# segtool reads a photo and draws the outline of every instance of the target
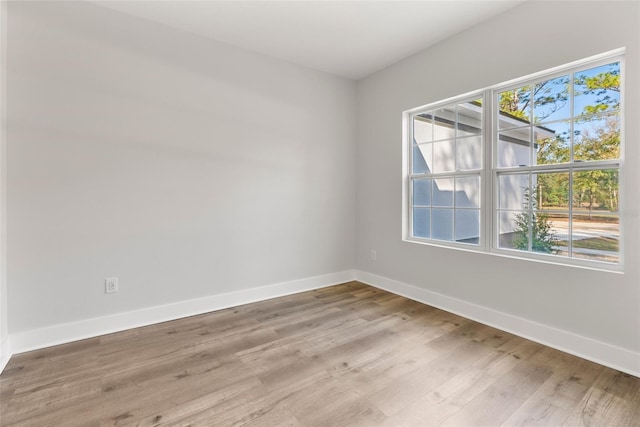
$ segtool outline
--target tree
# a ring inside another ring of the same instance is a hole
[[[620,157],[620,123],[617,116],[612,116],[604,119],[599,122],[595,122],[595,126],[582,130],[579,135],[576,135],[576,142],[574,145],[574,159],[582,161],[596,160],[615,159]]]
[[[530,122],[538,122],[555,118],[550,116],[565,107],[573,90],[576,101],[574,106],[580,106],[581,111],[575,111],[573,143],[572,148],[570,135],[557,133],[552,137],[536,140],[537,165],[567,163],[572,160],[572,150],[574,161],[588,161],[619,158],[620,152],[620,133],[619,118],[615,112],[619,110],[620,98],[620,70],[618,62],[576,73],[572,81],[565,77],[548,80],[501,93],[499,99],[500,112]],[[588,204],[590,216],[594,208],[607,208],[615,211],[618,207],[618,188],[617,173],[613,170],[597,170],[586,172],[581,172],[574,177],[574,203],[581,207],[584,202]],[[538,175],[538,187],[536,191],[536,201],[541,206],[566,206],[568,190],[568,175],[554,174]],[[533,113],[537,117],[530,117]]]
[[[539,122],[550,116],[555,112],[565,106],[569,99],[569,80],[565,77],[536,83],[532,86],[525,86],[509,91],[501,92],[499,99],[499,108],[501,112],[510,114],[510,115],[530,122],[535,121]],[[536,116],[532,118],[532,100],[536,106],[535,111]],[[560,91],[556,88],[561,87]]]
[[[578,189],[577,201],[579,207],[585,199],[588,204],[589,219],[592,219],[593,208],[608,209],[614,211],[618,209],[618,175],[616,170],[600,169],[576,173],[574,177],[574,188]],[[574,158],[584,161],[620,158],[620,139],[619,120],[615,117],[609,117],[601,124],[596,125],[591,129],[585,129],[579,136],[579,143],[574,145]]]
[[[620,73],[619,66],[615,66],[610,68],[607,72],[603,72],[593,76],[583,74],[575,77],[575,86],[580,89],[576,91],[576,95],[593,95],[597,96],[595,104],[591,105],[586,105],[583,109],[583,114],[593,114],[613,110],[619,108],[619,96],[613,96],[614,93],[620,94]]]
[[[528,188],[523,189],[523,206],[526,211],[516,215],[514,220],[515,230],[515,235],[513,241],[514,248],[521,250],[543,253],[557,253],[558,240],[555,233],[551,228],[551,224],[546,214],[537,212],[536,199],[532,198]],[[531,211],[529,213],[529,205],[531,205]],[[529,216],[531,214],[531,221]],[[531,240],[531,247],[529,244]]]

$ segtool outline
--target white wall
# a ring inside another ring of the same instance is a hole
[[[7,240],[6,228],[7,206],[7,196],[6,131],[6,53],[7,41],[6,10],[7,2],[0,2],[0,373],[10,357],[8,323],[7,290],[7,270],[6,266]]]
[[[640,256],[640,193],[636,190],[640,177],[640,130],[636,118],[640,116],[639,63],[639,2],[528,2],[360,81],[358,85],[358,268],[366,272],[442,296],[464,302],[467,307],[477,307],[527,321],[529,325],[544,325],[546,331],[556,330],[626,351],[636,372],[640,372],[640,279],[638,260]],[[626,267],[623,275],[452,250],[402,241],[402,111],[407,110],[621,47],[626,47],[627,96],[626,101],[626,164],[623,181],[626,203],[623,214]],[[377,261],[371,260],[370,250],[377,250]],[[517,325],[501,325],[517,332]]]
[[[11,336],[52,326],[187,300],[335,273],[355,267],[355,83],[213,42],[84,2],[13,2],[9,4],[8,95],[8,152],[9,160],[8,241],[9,325]],[[120,290],[118,294],[104,295],[104,278],[119,276]]]

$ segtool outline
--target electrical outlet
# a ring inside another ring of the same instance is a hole
[[[377,259],[377,254],[376,250],[371,250],[370,254],[370,258],[372,261],[376,261]]]
[[[106,278],[105,281],[105,293],[117,293],[118,291],[118,279],[117,277],[114,277],[110,278]]]

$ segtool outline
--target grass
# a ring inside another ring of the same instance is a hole
[[[573,241],[573,247],[577,248],[581,248],[616,252],[619,251],[619,242],[617,239],[606,237],[592,237],[594,238],[589,238],[577,240]],[[567,241],[560,241],[556,244],[559,246],[567,246]]]

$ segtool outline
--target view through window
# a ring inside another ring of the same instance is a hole
[[[513,85],[492,87],[452,101],[437,103],[409,112],[408,217],[408,239],[484,251],[500,252],[541,259],[548,257],[573,263],[595,262],[617,264],[621,262],[620,189],[620,174],[622,158],[622,57],[618,56],[565,68],[535,79],[523,80]],[[489,228],[484,226],[483,219],[490,222]]]

